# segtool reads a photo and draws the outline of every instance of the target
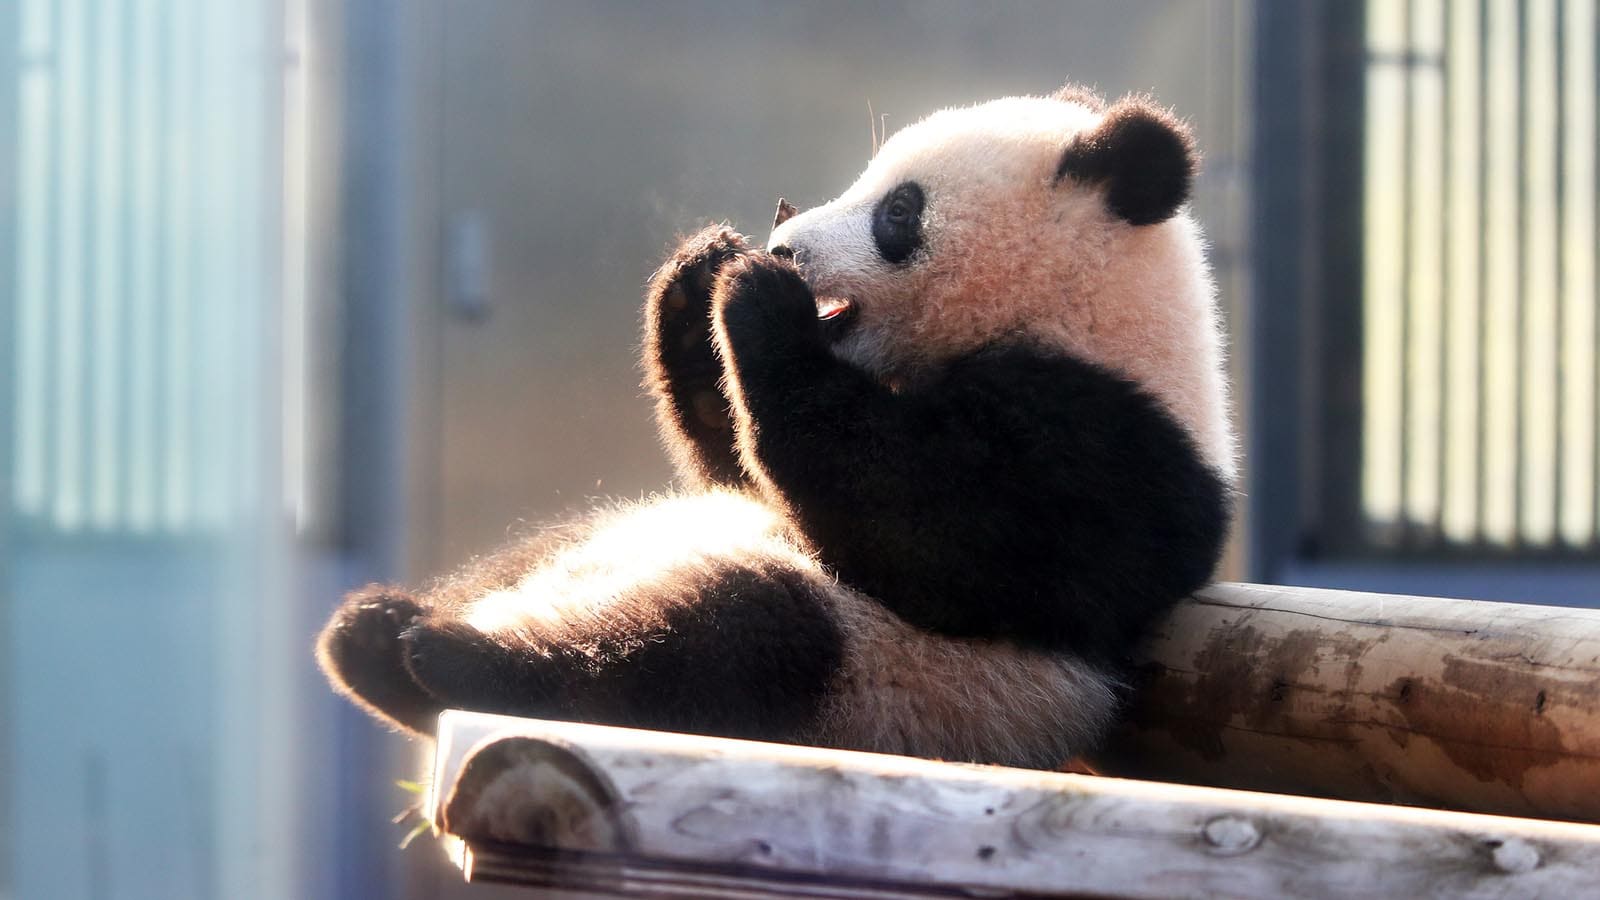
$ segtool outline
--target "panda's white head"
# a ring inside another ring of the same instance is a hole
[[[1153,394],[1190,431],[1206,458],[1229,481],[1234,476],[1234,454],[1222,374],[1222,345],[1201,231],[1185,210],[1198,164],[1189,132],[1181,122],[1145,97],[1130,97],[1109,106],[1090,93],[1072,87],[1051,97],[1015,97],[937,112],[893,135],[846,193],[820,207],[796,214],[783,207],[768,248],[792,257],[815,294],[837,354],[876,373],[887,382],[911,380],[941,362],[1008,336],[1024,336],[1120,373]]]

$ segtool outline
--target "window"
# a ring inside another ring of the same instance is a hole
[[[1307,4],[1290,11],[1263,8],[1259,151],[1264,195],[1258,207],[1259,394],[1253,418],[1262,432],[1252,460],[1265,469],[1251,491],[1260,511],[1256,544],[1263,574],[1283,559],[1593,559],[1600,551],[1600,497],[1596,455],[1600,389],[1597,270],[1596,2],[1590,0],[1371,0],[1366,4]],[[1294,74],[1283,84],[1271,84],[1272,72]]]

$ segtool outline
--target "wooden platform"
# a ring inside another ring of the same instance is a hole
[[[1458,813],[1076,775],[950,764],[904,758],[452,712],[443,716],[431,812],[441,831],[457,840],[466,878],[594,892],[707,897],[1089,896],[1112,897],[1530,897],[1579,898],[1600,892],[1600,826]]]
[[[1600,821],[1600,611],[1218,584],[1180,608],[1147,642],[1134,709],[1098,763],[1148,780],[1038,772],[456,712],[443,715],[428,810],[469,878],[599,894],[704,897],[861,897],[1006,896],[1183,897],[1600,897],[1600,825],[1558,819]],[[1350,800],[1406,801],[1437,808]]]

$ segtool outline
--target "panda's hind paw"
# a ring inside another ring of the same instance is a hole
[[[401,635],[404,664],[414,681],[445,707],[506,714],[534,714],[545,711],[541,705],[552,692],[547,662],[536,653],[525,653],[509,647],[462,620],[430,619],[418,621]]]
[[[403,664],[401,634],[427,615],[427,608],[403,591],[386,585],[370,585],[349,594],[319,636],[315,649],[319,665],[336,688],[385,720],[412,732],[431,733],[438,707],[412,679]]]

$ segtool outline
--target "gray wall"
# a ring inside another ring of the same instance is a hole
[[[1196,208],[1209,229],[1228,307],[1242,304],[1245,40],[1248,6],[1238,2],[749,4],[518,3],[458,0],[437,23],[437,106],[416,125],[437,130],[437,202],[417,231],[431,241],[468,216],[486,224],[490,244],[489,315],[478,322],[447,314],[423,328],[433,336],[436,393],[411,408],[434,443],[419,464],[432,518],[413,560],[422,571],[452,563],[504,538],[508,524],[583,505],[596,495],[634,496],[665,484],[670,471],[655,441],[633,358],[640,288],[677,233],[720,218],[764,238],[778,195],[812,206],[842,191],[866,163],[870,149],[868,103],[894,130],[937,108],[1013,93],[1044,93],[1071,79],[1113,94],[1149,90],[1192,120],[1207,159]],[[448,257],[442,263],[441,306],[451,293]]]

